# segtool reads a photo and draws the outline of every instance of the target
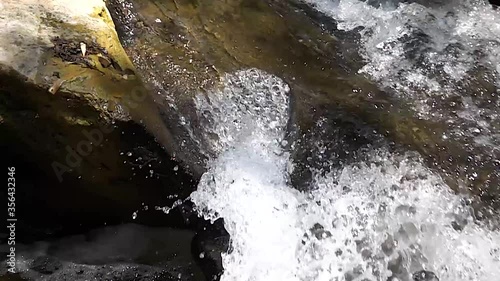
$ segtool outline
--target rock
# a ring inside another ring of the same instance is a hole
[[[62,263],[56,259],[52,257],[48,256],[44,256],[40,257],[37,257],[32,263],[30,267],[31,269],[40,273],[49,275],[52,274],[58,270],[62,267]]]
[[[194,232],[187,230],[177,230],[164,227],[147,227],[134,224],[127,224],[118,226],[110,226],[93,230],[83,234],[29,244],[16,244],[17,254],[30,266],[20,271],[19,277],[28,280],[112,280],[116,281],[163,280],[202,280],[203,276],[191,255],[190,245]],[[0,277],[3,272],[0,267]]]
[[[393,254],[396,247],[396,243],[398,243],[393,239],[392,235],[387,235],[387,239],[381,244],[381,248],[385,255],[389,257],[390,256]]]
[[[296,103],[293,109],[300,118],[295,120],[304,132],[316,122],[318,114],[313,114],[313,101],[310,96],[326,95],[328,77],[340,77],[335,82],[335,87],[328,89],[337,100],[341,98],[351,102],[353,106],[358,107],[359,102],[337,92],[352,94],[352,89],[367,85],[363,88],[377,90],[365,79],[353,78],[345,71],[346,65],[355,60],[344,61],[335,57],[319,60],[342,49],[353,50],[351,46],[344,46],[335,38],[325,33],[300,11],[286,4],[263,1],[200,2],[178,1],[174,4],[159,4],[148,1],[117,0],[106,2],[117,27],[118,32],[126,50],[137,67],[138,73],[157,94],[156,100],[164,114],[166,123],[178,143],[183,143],[188,149],[176,153],[182,159],[187,159],[192,166],[201,167],[194,170],[204,171],[204,162],[208,155],[198,152],[203,150],[191,137],[185,126],[176,124],[188,122],[191,131],[200,131],[196,115],[193,109],[193,97],[200,92],[209,91],[216,87],[220,76],[244,68],[255,67],[284,78],[288,83],[294,86],[293,93],[303,104]]]
[[[16,274],[10,274],[0,275],[0,280],[5,281],[26,281],[27,279],[22,278],[19,273],[14,273]]]
[[[136,222],[159,225],[184,226],[183,218],[176,210],[168,216],[154,210],[155,206],[171,205],[174,201],[188,196],[194,186],[193,179],[183,168],[173,171],[178,164],[160,145],[167,146],[169,133],[163,125],[155,128],[164,136],[155,139],[138,124],[159,124],[160,117],[141,80],[135,74],[135,69],[119,41],[112,21],[103,1],[97,0],[79,2],[59,0],[46,1],[20,0],[21,1],[1,1],[0,36],[0,146],[5,152],[0,161],[3,167],[16,166],[16,182],[19,188],[16,198],[20,205],[31,208],[17,208],[19,221],[16,238],[21,242],[44,238],[48,235],[59,235],[79,232],[91,227],[132,221],[132,212],[140,211]],[[141,216],[149,212],[151,216]]]
[[[413,275],[413,280],[416,281],[439,281],[439,280],[436,275],[433,272],[429,271],[424,270],[416,272]]]
[[[196,117],[193,112],[192,96],[217,86],[218,76],[243,68],[254,67],[278,76],[285,80],[291,87],[293,116],[300,135],[314,129],[315,123],[323,116],[328,116],[330,111],[342,110],[355,119],[361,120],[397,144],[420,152],[426,159],[428,164],[441,173],[449,185],[458,191],[460,186],[467,187],[483,201],[476,208],[500,207],[498,184],[500,177],[496,152],[492,156],[488,151],[466,145],[470,140],[442,138],[456,128],[442,120],[422,120],[405,101],[381,90],[366,78],[356,73],[362,63],[356,52],[356,35],[336,30],[336,23],[299,1],[242,0],[228,1],[180,1],[160,3],[149,0],[110,0],[107,4],[125,49],[137,67],[138,73],[157,95],[156,102],[163,112],[164,119],[177,142],[185,144],[190,155],[182,151],[176,155],[202,170],[205,154],[192,155],[191,151],[199,151],[199,145],[191,139],[185,127],[178,123],[188,124],[192,131],[198,131]]]
[[[325,239],[331,237],[332,235],[330,231],[324,229],[324,228],[321,224],[317,223],[316,222],[312,228],[310,228],[310,230],[311,234],[319,240]]]
[[[229,235],[225,230],[221,218],[213,224],[204,224],[205,226],[201,229],[197,231],[197,233],[193,239],[191,244],[192,254],[197,263],[203,271],[206,280],[219,280],[223,272],[222,257],[222,253],[230,252],[230,239]]]
[[[148,124],[159,132],[158,141],[173,152],[169,131],[159,122],[160,117],[142,82],[134,74],[134,67],[120,44],[112,21],[102,0],[95,0],[78,3],[65,0],[57,0],[41,2],[29,0],[9,1],[1,4],[3,16],[0,22],[7,27],[2,30],[2,39],[0,43],[0,49],[4,50],[0,58],[1,72],[15,71],[22,78],[38,87],[47,89],[59,79],[65,82],[61,86],[63,90],[73,96],[82,98],[105,118],[126,121],[133,119],[140,123]],[[81,47],[85,46],[85,55]],[[53,72],[57,72],[57,77],[53,76]]]
[[[190,281],[197,280],[190,274],[176,274],[166,269],[144,265],[116,263],[118,264],[100,266],[90,265],[84,265],[68,264],[66,268],[52,274],[38,275],[34,272],[30,271],[15,275],[8,274],[6,275],[0,276],[1,280],[10,280],[14,281],[21,280],[59,281],[72,280],[76,281],[95,280],[126,281]]]

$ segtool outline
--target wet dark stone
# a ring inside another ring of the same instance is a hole
[[[35,259],[31,265],[31,269],[40,273],[49,275],[52,274],[58,270],[62,267],[62,265],[60,261],[52,257],[47,256],[43,256]]]
[[[202,270],[207,280],[219,280],[223,272],[222,259],[222,253],[230,251],[230,236],[224,228],[222,219],[220,219],[213,224],[209,224],[203,227],[195,236],[192,241],[191,248],[192,255]]]
[[[116,281],[166,281],[177,280],[170,273],[162,271],[152,273],[150,269],[146,267],[145,268],[137,267],[130,270],[124,271],[115,275],[111,280]]]
[[[324,228],[321,224],[317,223],[310,229],[310,230],[313,235],[319,240],[321,240],[332,236],[331,232],[328,231],[324,229]]]
[[[421,271],[415,272],[413,275],[413,280],[416,281],[439,281],[438,277],[432,272],[430,271],[423,270]]]
[[[348,272],[344,275],[346,281],[352,281],[354,280],[363,274],[363,270],[361,266],[357,266],[352,270]]]
[[[407,273],[406,269],[404,267],[404,260],[400,253],[400,255],[398,255],[398,257],[393,259],[389,261],[387,268],[388,269],[392,272],[393,276],[397,276],[396,277],[403,275]]]
[[[454,230],[458,231],[462,231],[465,227],[467,224],[467,222],[462,220],[455,220],[451,222],[451,226],[452,226]]]
[[[153,206],[171,206],[176,200],[186,198],[196,187],[196,181],[181,165],[173,159],[142,126],[129,121],[119,121],[109,122],[102,117],[103,112],[90,105],[90,101],[63,90],[54,96],[38,85],[28,83],[15,71],[1,69],[0,74],[0,120],[0,149],[3,153],[0,159],[0,167],[16,167],[16,184],[22,187],[16,195],[16,219],[16,242],[26,244],[37,241],[84,233],[94,228],[130,222],[147,225],[176,227],[185,228],[183,218],[175,209],[168,215],[154,210]],[[57,162],[67,166],[68,148],[74,149],[82,143],[86,143],[89,139],[82,131],[102,131],[102,142],[97,142],[89,155],[78,155],[79,162],[72,166],[70,170],[61,175],[56,173],[52,165]],[[67,114],[78,117],[92,125],[71,124],[53,114]],[[53,69],[47,74],[65,76],[63,70]],[[114,130],[109,133],[103,132],[100,126],[113,126]],[[0,198],[6,198],[7,189],[1,189]],[[131,214],[139,210],[139,217],[134,221]],[[91,46],[87,46],[87,51],[92,52]],[[134,152],[130,158],[126,152]],[[75,42],[73,48],[80,48]],[[57,44],[65,44],[60,39]],[[122,87],[113,83],[113,87]],[[151,206],[147,211],[144,206]]]

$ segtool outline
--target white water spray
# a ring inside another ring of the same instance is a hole
[[[388,90],[412,105],[419,118],[444,121],[450,128],[448,137],[452,136],[460,140],[467,138],[471,145],[498,153],[500,145],[500,115],[497,110],[500,106],[499,90],[500,82],[500,10],[496,10],[484,0],[421,1],[415,0],[404,1],[400,0],[369,1],[355,0],[303,0],[321,12],[333,18],[338,24],[338,29],[351,32],[358,32],[360,36],[359,51],[366,64],[358,71],[378,83],[381,88]]]
[[[322,175],[319,170],[312,183],[312,191],[300,192],[290,187],[289,180],[292,165],[288,154],[282,147],[288,115],[288,86],[277,78],[258,70],[247,70],[225,77],[226,89],[197,100],[200,117],[206,120],[206,133],[213,136],[210,140],[216,155],[191,198],[202,215],[211,220],[222,218],[231,237],[232,251],[223,255],[223,281],[334,280],[386,280],[391,276],[410,281],[411,274],[422,269],[433,271],[443,281],[473,280],[491,281],[500,276],[500,233],[490,231],[472,222],[471,212],[465,200],[453,194],[440,178],[424,166],[418,156],[392,154],[383,149],[371,151],[367,161],[346,166],[337,171]]]

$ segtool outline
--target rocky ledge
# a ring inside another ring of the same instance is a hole
[[[178,213],[168,216],[154,210],[155,206],[171,205],[175,201],[188,195],[194,187],[193,178],[165,150],[169,134],[162,125],[155,129],[164,132],[164,138],[156,139],[145,130],[141,123],[159,124],[157,111],[141,81],[135,74],[135,68],[120,44],[112,21],[103,1],[39,1],[1,1],[0,32],[0,143],[3,155],[1,159],[2,167],[16,167],[18,214],[17,238],[26,241],[41,239],[48,236],[78,232],[96,226],[133,221],[133,212],[139,212],[136,222],[157,225],[184,226],[183,218]],[[141,216],[141,211],[152,215]]]

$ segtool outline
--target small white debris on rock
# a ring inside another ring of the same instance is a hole
[[[83,55],[85,58],[86,52],[86,44],[83,42],[80,43],[80,48],[82,53],[82,57]]]

